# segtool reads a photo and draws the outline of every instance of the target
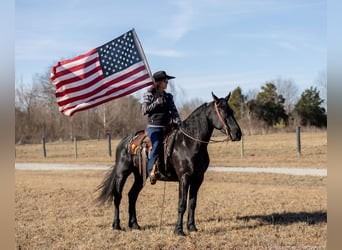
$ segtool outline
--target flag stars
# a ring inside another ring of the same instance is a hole
[[[129,32],[124,35],[118,38],[103,46],[99,47],[99,53],[100,61],[106,76],[110,75],[125,69],[138,62],[142,60],[139,54],[135,45],[133,37],[131,32]],[[107,65],[109,67],[104,67]]]

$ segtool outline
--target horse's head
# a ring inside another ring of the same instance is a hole
[[[219,98],[212,93],[212,94],[214,101],[214,106],[215,112],[214,112],[211,120],[213,125],[216,129],[220,130],[224,133],[233,141],[238,141],[241,139],[242,133],[240,128],[234,116],[233,111],[230,107],[228,103],[231,93],[230,93],[224,98]]]

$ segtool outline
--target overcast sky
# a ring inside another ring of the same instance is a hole
[[[164,1],[100,0],[95,1],[81,0],[16,0],[16,84],[32,84],[34,75],[46,73],[59,60],[71,58],[97,47],[134,28],[140,40],[152,72],[163,69],[177,78],[172,82],[181,95],[176,96],[184,101],[194,98],[198,98],[204,101],[211,101],[211,91],[220,96],[224,96],[239,85],[243,92],[254,89],[258,89],[268,81],[280,78],[293,81],[301,91],[316,84],[319,74],[326,71],[327,60],[326,21],[327,17],[326,0],[289,0],[285,1],[271,0],[168,0]]]

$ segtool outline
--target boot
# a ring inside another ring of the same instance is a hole
[[[151,185],[155,185],[157,180],[156,179],[155,171],[156,169],[157,161],[153,166],[153,167],[150,174],[150,181]]]

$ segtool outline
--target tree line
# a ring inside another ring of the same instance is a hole
[[[280,94],[275,84],[271,82],[267,82],[264,86],[261,87],[261,91],[257,93],[255,98],[248,100],[248,98],[242,94],[242,90],[239,86],[233,91],[232,96],[229,102],[237,118],[244,124],[250,124],[246,127],[249,134],[256,130],[267,132],[271,129],[287,128],[289,130],[294,130],[296,126],[301,126],[323,128],[327,128],[327,114],[326,109],[322,106],[324,102],[320,95],[320,91],[315,87],[312,86],[304,91],[300,96],[300,98],[294,102],[291,102],[286,99],[283,94]],[[296,89],[295,88],[283,89],[289,91]]]
[[[49,72],[35,77],[33,83],[29,86],[21,84],[16,86],[15,97],[15,143],[40,143],[43,137],[46,141],[71,140],[75,137],[79,139],[104,139],[109,133],[114,138],[119,138],[145,128],[146,124],[146,117],[142,116],[140,100],[132,95],[114,100],[94,108],[76,113],[71,117],[67,117],[60,113],[56,102],[54,86],[50,83]],[[251,90],[247,93],[243,93],[242,87],[238,86],[234,89],[229,102],[240,125],[244,134],[267,133],[271,130],[282,129],[293,130],[297,126],[312,126],[324,129],[327,125],[327,111],[324,106],[325,101],[317,87],[311,87],[302,92],[298,98],[298,89],[292,81],[279,79],[274,81],[265,83],[260,90]],[[198,99],[186,101],[179,108],[180,116],[184,119],[197,107],[203,103]],[[321,85],[326,88],[325,84]]]

